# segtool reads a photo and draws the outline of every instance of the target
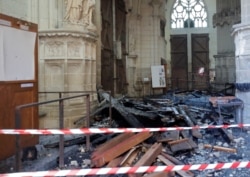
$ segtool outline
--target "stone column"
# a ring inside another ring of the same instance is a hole
[[[95,0],[67,0],[61,1],[55,0],[40,1],[40,5],[50,5],[44,13],[41,9],[41,7],[46,9],[45,6],[40,6],[40,14],[39,18],[42,23],[42,28],[39,32],[39,51],[40,57],[39,66],[40,68],[39,73],[40,91],[51,92],[63,92],[86,91],[96,91],[96,77],[97,43],[97,31],[93,14],[95,10]],[[65,128],[70,128],[75,127],[74,122],[85,115],[86,102],[84,97],[65,102],[64,121]],[[58,113],[57,104],[52,104],[42,107],[43,111],[47,113],[47,117],[40,120],[40,128],[57,128],[58,124]],[[41,101],[54,99],[58,98],[58,95],[54,94],[45,94],[39,98]],[[92,105],[97,99],[96,94],[91,94],[90,100]],[[72,94],[63,94],[63,97],[76,95],[71,93]],[[52,7],[56,7],[58,9],[58,13],[54,12]],[[58,23],[54,23],[56,18],[61,19]]]
[[[232,34],[234,36],[235,40],[235,45],[236,49],[235,53],[236,57],[236,83],[243,84],[247,83],[246,84],[250,83],[250,44],[249,46],[250,40],[250,15],[249,11],[250,5],[250,1],[248,0],[241,0],[241,5],[242,9],[241,13],[242,19],[242,23],[234,26],[233,27],[234,30]],[[250,123],[250,89],[244,91],[237,88],[236,92],[236,96],[241,99],[244,103],[244,110],[243,117],[244,123]]]

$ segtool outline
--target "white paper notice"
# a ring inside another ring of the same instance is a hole
[[[152,82],[152,87],[155,88],[164,88],[166,87],[166,83],[165,72],[164,66],[160,65],[158,66],[151,66]]]
[[[36,33],[27,31],[25,31],[13,28],[4,26],[0,26],[0,30],[4,31],[3,32],[3,51],[4,57],[4,80],[6,81],[21,80],[34,80],[35,78],[35,70],[34,72],[35,64],[34,51],[35,47]]]

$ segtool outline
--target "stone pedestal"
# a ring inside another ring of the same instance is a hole
[[[96,38],[97,38],[96,34],[91,31],[74,31],[66,30],[56,31],[41,31],[39,34],[39,49],[40,53],[39,70],[39,90],[47,92],[62,92],[85,91],[96,91]],[[85,109],[86,102],[84,97],[68,100],[70,101],[65,101],[64,105],[65,109],[64,114],[65,120],[64,122],[65,128],[69,128],[74,127],[74,121],[85,115],[86,110]],[[46,117],[40,119],[40,128],[57,128],[59,124],[58,107],[57,102],[40,107],[42,111],[47,113]],[[49,94],[40,94],[40,101],[57,99],[60,95],[48,93]],[[92,103],[96,99],[96,94],[92,94],[90,98]],[[63,97],[77,95],[72,93],[63,94]]]

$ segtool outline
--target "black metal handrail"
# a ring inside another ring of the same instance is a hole
[[[62,98],[61,97],[62,92],[58,92],[59,93],[59,97],[61,98],[48,101],[39,102],[21,105],[16,107],[15,110],[15,127],[16,129],[20,129],[21,121],[21,111],[22,109],[32,107],[41,105],[55,102],[59,102],[59,119],[60,123],[59,124],[59,128],[62,129],[64,128],[64,104],[64,100],[74,99],[75,98],[82,97],[86,97],[86,111],[87,117],[86,122],[86,126],[89,127],[90,104],[90,94],[87,94],[87,93],[74,96],[73,96]],[[20,171],[21,166],[20,147],[21,149],[20,142],[20,135],[16,135],[16,147],[17,149],[15,157],[16,163],[16,170],[19,171]],[[61,169],[64,165],[64,140],[64,135],[60,135],[59,150],[59,166]],[[89,136],[90,135],[86,136],[86,144],[88,150],[90,145],[90,140]]]

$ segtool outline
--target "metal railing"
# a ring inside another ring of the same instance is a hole
[[[21,110],[27,108],[57,102],[59,102],[59,128],[62,129],[64,128],[64,100],[68,100],[81,97],[86,97],[86,126],[89,127],[90,125],[90,94],[93,93],[97,93],[94,91],[78,91],[58,92],[55,91],[51,92],[39,92],[39,94],[58,94],[59,98],[53,100],[40,102],[21,105],[17,106],[15,109],[15,125],[16,129],[20,129],[21,121]],[[16,135],[16,147],[17,149],[15,157],[16,163],[16,171],[20,171],[21,167],[21,163],[20,148],[21,150],[20,141],[20,135]],[[64,167],[64,135],[60,135],[59,140],[59,167],[62,168]],[[111,96],[111,92],[109,91],[103,91],[110,95],[110,99],[109,112],[110,120],[112,117],[112,109]],[[90,148],[90,136],[86,134],[86,147],[88,151]],[[79,93],[80,95],[73,96],[62,98],[63,93],[64,94],[68,94],[69,93]]]
[[[86,97],[86,127],[90,127],[90,93],[97,93],[93,91],[74,91],[70,92],[39,92],[39,94],[58,94],[60,98],[48,101],[38,102],[28,104],[20,105],[15,108],[15,128],[20,130],[21,126],[21,118],[22,120],[21,114],[21,110],[27,108],[38,106],[51,103],[58,102],[59,102],[59,128],[62,129],[64,128],[64,101],[76,98],[82,97]],[[20,152],[21,146],[21,142],[20,135],[16,135],[16,146],[17,150],[15,155],[16,165],[16,171],[20,171],[21,167],[21,156]],[[64,166],[64,135],[60,135],[59,142],[59,168],[63,168]],[[89,150],[90,148],[90,136],[86,134],[86,149]],[[82,93],[79,95],[66,97],[62,98],[62,94],[66,94],[67,93]],[[110,119],[111,117],[111,107],[112,105],[110,101],[110,109],[109,107]],[[110,100],[111,98],[111,94],[109,91],[105,91],[110,94]]]

